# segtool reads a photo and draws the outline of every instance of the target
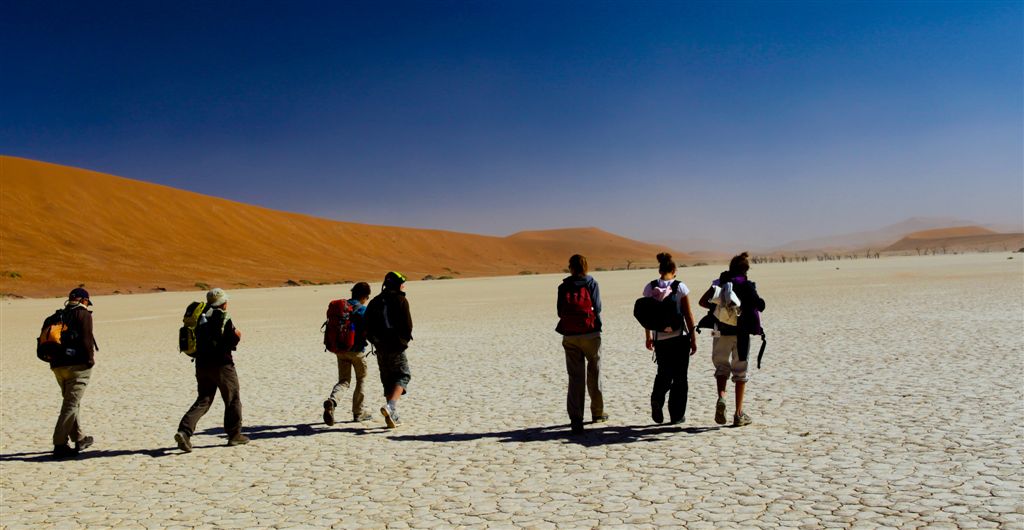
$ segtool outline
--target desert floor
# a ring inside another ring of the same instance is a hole
[[[712,421],[715,396],[710,337],[704,333],[690,365],[688,421],[679,427],[652,424],[648,398],[655,370],[631,313],[632,303],[653,271],[596,272],[604,300],[603,382],[610,423],[588,426],[584,436],[569,436],[565,406],[566,369],[553,314],[558,275],[409,283],[408,290],[416,328],[409,356],[414,378],[400,408],[406,425],[389,432],[376,412],[373,422],[323,425],[321,405],[336,378],[336,360],[322,349],[319,329],[328,300],[347,293],[347,286],[232,291],[231,312],[245,336],[236,354],[249,446],[225,447],[219,401],[199,425],[193,454],[181,454],[172,440],[178,420],[196,397],[191,363],[175,349],[181,312],[200,292],[97,297],[94,324],[101,351],[83,404],[83,425],[97,444],[74,461],[49,461],[52,427],[60,406],[59,390],[48,367],[34,358],[34,341],[41,319],[60,305],[56,299],[3,301],[0,414],[0,527],[59,527],[289,526],[300,527],[591,527],[598,526],[777,527],[1020,528],[1024,523],[1024,400],[1024,255],[1005,253],[754,266],[752,273],[768,306],[765,317],[769,343],[763,369],[754,372],[746,408],[755,422],[746,428],[721,428]],[[692,302],[717,274],[718,267],[680,268],[680,278],[693,289]],[[382,400],[373,357],[366,392],[374,412]]]

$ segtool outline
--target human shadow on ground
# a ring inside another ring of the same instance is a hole
[[[322,423],[314,424],[274,425],[264,425],[244,426],[241,431],[253,440],[308,436],[323,434],[344,433],[362,435],[389,430],[384,426],[367,426],[358,422],[350,422],[348,427],[327,426]],[[194,433],[198,435],[222,435],[226,437],[226,433],[222,427],[213,427]],[[324,428],[313,428],[318,425]]]
[[[180,449],[172,445],[167,447],[154,449],[115,450],[90,449],[79,454],[64,458],[54,458],[51,451],[27,452],[0,454],[0,461],[47,462],[59,463],[63,462],[136,455],[146,455],[154,458],[184,454]],[[333,433],[347,433],[359,435],[387,431],[387,427],[360,427],[358,423],[353,422],[351,427],[338,428],[328,427],[318,429],[314,428],[315,424],[275,425],[261,425],[244,427],[243,432],[253,440],[281,438]],[[221,435],[221,442],[199,444],[194,442],[203,440],[193,437],[193,450],[199,450],[226,446],[226,433],[221,426],[196,432],[195,435]]]
[[[54,458],[51,451],[39,452],[28,452],[5,454],[0,454],[0,461],[46,462],[58,463],[63,462],[87,460],[97,458],[105,458],[138,455],[143,455],[155,458],[173,455],[178,449],[169,447],[156,449],[144,450],[88,450],[79,454],[64,458]]]
[[[684,427],[676,425],[635,425],[621,426],[590,423],[582,434],[571,433],[570,425],[564,424],[545,427],[536,427],[497,432],[465,433],[441,433],[417,435],[395,435],[388,438],[397,441],[421,441],[442,443],[471,441],[489,438],[494,438],[503,443],[549,442],[558,441],[568,444],[575,444],[588,447],[606,445],[659,441],[666,439],[662,436],[677,433],[694,435],[719,430],[719,426],[707,427]]]

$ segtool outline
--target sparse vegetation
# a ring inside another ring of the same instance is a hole
[[[13,293],[0,293],[0,299],[20,299],[24,298],[23,296]]]
[[[298,282],[302,285],[316,285],[315,282],[309,280],[303,279],[302,279]]]
[[[22,276],[19,272],[15,271],[4,271],[3,273],[3,277],[5,277],[15,279],[20,279]]]
[[[533,275],[538,273],[536,273],[528,270],[524,270],[517,273],[520,275]]]
[[[695,267],[706,266],[709,264],[705,262],[698,262],[694,264]]]
[[[429,281],[437,279],[432,275],[429,274],[422,277],[423,282],[424,281]]]
[[[284,281],[284,285],[289,286],[298,286],[301,284],[291,279],[288,279],[285,283]]]
[[[595,268],[595,271],[599,272],[603,272],[607,270],[607,269],[602,267],[599,267]],[[570,272],[567,270],[566,268],[566,272]]]
[[[210,286],[208,284],[201,282],[197,282],[193,285],[195,285],[195,287],[201,290],[210,290]]]
[[[437,280],[447,280],[454,279],[453,276],[446,275],[442,275],[442,276],[437,277]]]
[[[153,288],[153,291],[161,292],[165,292],[168,290],[164,287],[158,286]]]

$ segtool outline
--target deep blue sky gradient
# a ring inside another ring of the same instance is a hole
[[[878,227],[914,215],[954,216],[983,222],[1024,223],[1024,11],[1020,2],[772,3],[710,2],[423,2],[419,3],[263,2],[1,2],[0,33],[0,153],[77,166],[275,208],[358,222],[437,228],[502,235],[525,229],[592,225],[644,240],[706,236],[749,245]]]

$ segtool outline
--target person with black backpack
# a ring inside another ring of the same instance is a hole
[[[404,291],[405,287],[406,277],[399,272],[391,271],[386,274],[383,283],[382,292],[372,299],[367,306],[366,311],[367,339],[375,348],[380,376],[386,401],[385,405],[380,409],[388,428],[394,429],[401,425],[397,405],[400,398],[405,393],[412,376],[406,354],[409,342],[413,340],[412,333],[413,326],[409,304]]]
[[[600,376],[601,366],[600,348],[601,344],[601,303],[599,287],[595,279],[588,274],[588,261],[583,255],[575,254],[568,261],[570,276],[566,277],[558,287],[556,308],[559,320],[555,331],[563,335],[562,344],[565,352],[568,377],[567,407],[572,433],[578,434],[583,432],[585,390],[590,395],[592,420],[595,424],[608,421],[609,417],[604,410],[603,394]]]
[[[644,332],[646,349],[653,350],[657,369],[651,396],[652,420],[660,425],[664,420],[663,409],[666,393],[668,393],[668,409],[671,424],[684,423],[688,394],[688,373],[689,357],[697,352],[696,336],[694,332],[694,321],[688,298],[689,288],[676,278],[677,266],[669,253],[658,253],[660,277],[646,284],[643,290],[643,299],[637,301],[637,310],[647,303],[656,323],[652,329],[645,326]]]
[[[82,429],[79,416],[81,401],[91,376],[91,371],[95,363],[96,342],[93,333],[92,312],[88,309],[92,304],[89,293],[83,288],[75,288],[70,292],[64,307],[45,319],[37,345],[37,357],[49,363],[62,392],[63,401],[53,434],[53,458],[66,458],[77,454],[94,444],[94,437],[85,435]],[[75,443],[74,449],[69,444],[69,440]]]
[[[748,253],[744,252],[731,258],[729,269],[721,273],[718,279],[701,298],[699,304],[712,311],[718,304],[728,304],[730,299],[737,299],[739,312],[734,325],[722,321],[726,317],[714,318],[712,361],[714,365],[718,396],[716,404],[715,423],[727,424],[726,411],[727,384],[730,374],[735,385],[735,412],[733,416],[733,426],[738,427],[749,425],[753,421],[744,411],[743,406],[746,384],[749,380],[748,363],[750,347],[750,335],[763,335],[760,314],[765,308],[765,301],[758,295],[755,283],[748,278],[750,266]]]
[[[355,383],[352,400],[353,421],[360,422],[369,420],[372,416],[364,410],[364,381],[367,371],[367,364],[364,353],[367,345],[365,315],[367,302],[372,290],[367,282],[359,282],[351,288],[351,298],[344,302],[345,309],[338,311],[339,316],[332,318],[332,307],[339,306],[338,301],[332,301],[328,311],[328,320],[325,324],[325,348],[336,355],[338,370],[338,379],[324,403],[323,419],[326,425],[333,425],[335,421],[334,415],[338,394],[350,387],[353,370],[355,374]],[[346,328],[344,330],[331,329],[332,325]]]
[[[209,291],[206,296],[209,309],[204,314],[203,319],[196,329],[197,350],[194,356],[198,395],[194,403],[182,418],[174,438],[179,448],[187,453],[192,451],[191,439],[199,420],[209,409],[218,390],[225,404],[224,419],[224,428],[228,438],[228,446],[246,445],[250,440],[242,431],[242,408],[238,378],[231,352],[237,349],[242,334],[235,326],[227,311],[228,305],[228,295],[223,289],[215,288]]]

